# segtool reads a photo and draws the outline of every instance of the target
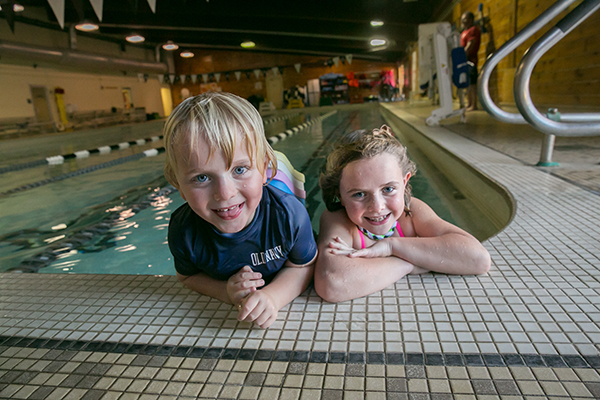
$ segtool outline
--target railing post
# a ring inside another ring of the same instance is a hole
[[[540,161],[535,165],[546,167],[555,166],[559,166],[559,162],[552,162],[552,155],[554,147],[555,139],[555,135],[549,134],[545,134],[543,140],[541,152]]]

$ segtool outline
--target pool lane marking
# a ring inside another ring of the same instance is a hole
[[[58,176],[39,181],[21,186],[4,192],[0,192],[0,197],[20,192],[45,185],[51,183],[92,172],[97,170],[122,164],[126,162],[138,160],[142,158],[155,156],[165,151],[164,147],[146,150],[140,153],[124,157],[118,159],[95,165]],[[55,156],[59,158],[64,156]]]
[[[0,174],[8,172],[26,169],[40,166],[45,164],[50,165],[61,165],[65,160],[72,159],[78,159],[87,158],[92,154],[107,154],[114,150],[122,150],[137,145],[139,146],[144,144],[161,140],[164,136],[160,135],[126,142],[122,142],[114,145],[107,146],[103,146],[93,149],[77,151],[77,152],[61,155],[51,156],[42,160],[19,164],[2,168],[0,168]]]
[[[328,113],[306,122],[302,124],[296,126],[278,134],[270,136],[267,140],[271,146],[275,144],[279,142],[310,126],[315,123],[322,121],[338,112],[335,110]]]

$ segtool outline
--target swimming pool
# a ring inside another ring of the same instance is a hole
[[[57,166],[42,166],[0,174],[1,193],[24,182],[38,182],[44,177],[62,177],[72,172],[93,169],[86,173],[59,180],[0,197],[0,272],[9,270],[44,273],[82,273],[171,275],[175,273],[166,240],[169,215],[184,202],[176,190],[168,185],[162,174],[165,154],[112,164],[127,157],[138,155],[145,150],[161,146],[162,142],[151,142],[146,144],[83,159],[74,159]],[[304,173],[306,177],[307,206],[314,230],[318,232],[319,217],[324,208],[317,182],[319,172],[332,145],[343,133],[356,129],[380,126],[384,121],[376,105],[338,107],[338,112],[325,120],[320,121],[277,143],[272,147],[286,154],[296,169]],[[461,225],[452,209],[453,199],[444,194],[435,170],[420,167],[420,172],[411,180],[414,195],[430,204],[442,218]],[[317,109],[303,112],[284,112],[282,118],[269,117],[265,119],[267,136],[273,135],[327,113],[331,109]],[[143,124],[127,135],[110,136],[112,140],[135,140],[131,136],[145,137],[160,134],[160,126],[155,123],[146,125],[148,131],[143,131]],[[93,142],[94,146],[112,144]],[[92,170],[101,163],[105,167]]]

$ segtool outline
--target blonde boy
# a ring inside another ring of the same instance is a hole
[[[229,93],[208,92],[185,100],[169,116],[164,129],[166,156],[165,176],[169,182],[179,189],[181,195],[186,202],[172,214],[169,226],[168,241],[174,260],[178,278],[187,288],[237,306],[239,310],[238,319],[254,323],[265,329],[276,320],[278,311],[305,290],[312,278],[317,249],[308,215],[303,205],[293,196],[267,185],[267,167],[277,170],[277,161],[272,149],[266,140],[262,120],[255,108],[248,101]]]

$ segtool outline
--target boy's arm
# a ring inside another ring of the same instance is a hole
[[[183,283],[183,285],[192,290],[199,293],[222,301],[229,304],[234,304],[229,297],[227,290],[227,281],[221,281],[213,278],[203,273],[199,273],[194,275],[188,276],[177,273],[178,280]]]
[[[262,328],[268,328],[277,319],[278,311],[297,297],[307,288],[313,277],[314,263],[314,259],[310,262],[301,266],[286,262],[286,264],[277,274],[270,283],[263,288],[250,294],[243,302],[237,319],[249,322],[253,322]]]
[[[365,296],[381,290],[397,281],[412,271],[414,267],[409,263],[396,257],[366,258],[350,258],[346,256],[332,254],[329,244],[335,241],[336,236],[352,246],[352,230],[357,228],[347,219],[344,210],[334,212],[324,211],[321,217],[318,244],[319,255],[317,259],[315,270],[315,288],[318,294],[325,300],[329,302],[335,302],[344,301]]]
[[[245,297],[264,285],[264,281],[261,274],[252,270],[249,266],[245,266],[226,281],[217,280],[203,273],[199,273],[191,276],[188,276],[177,273],[178,280],[190,289],[202,294],[215,298],[229,304],[240,305]]]

